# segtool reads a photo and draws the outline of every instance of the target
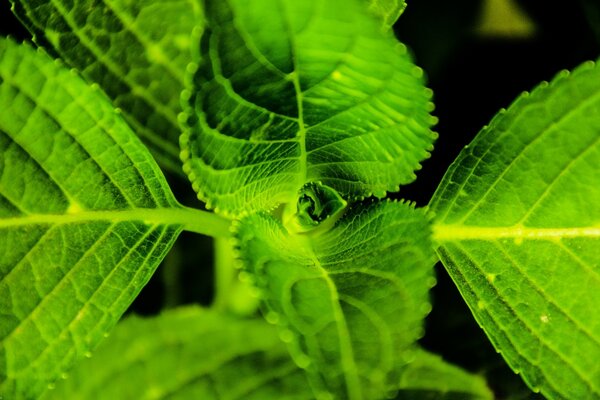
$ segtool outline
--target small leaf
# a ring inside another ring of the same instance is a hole
[[[186,67],[191,61],[192,31],[202,27],[202,12],[198,1],[192,0],[160,0],[146,1],[122,0],[84,0],[80,1],[48,0],[12,0],[14,12],[33,34],[36,42],[57,54],[70,65],[78,69],[88,81],[97,83],[123,112],[124,117],[142,139],[162,166],[173,172],[182,173],[178,143],[180,131],[177,116],[181,111],[180,100]]]
[[[43,53],[5,39],[0,39],[0,200],[0,398],[35,398],[76,361],[92,350],[123,313],[145,284],[180,232],[185,216],[177,216],[183,211],[173,197],[158,166],[102,92],[88,85],[77,75]],[[178,222],[166,223],[173,215]]]
[[[329,228],[342,214],[348,203],[335,190],[318,182],[309,182],[302,187],[299,192],[297,204],[295,210],[290,207],[286,208],[286,214],[293,214],[283,216],[284,224],[287,230],[297,233],[311,231],[309,230]]]
[[[403,0],[368,0],[369,4],[369,8],[377,15],[381,18],[383,22],[383,26],[387,29],[391,29],[394,24],[399,18],[405,9],[406,7],[406,2]]]
[[[550,84],[543,84],[530,94],[524,94],[505,112],[501,112],[459,156],[444,178],[433,198],[430,209],[436,213],[434,235],[440,245],[438,253],[479,323],[513,369],[521,374],[530,387],[550,398],[586,399],[600,397],[600,202],[600,68],[587,62],[572,73],[563,72]]]
[[[415,351],[414,359],[402,370],[399,386],[400,391],[396,399],[405,400],[422,400],[426,399],[439,400],[445,399],[476,400],[493,400],[494,396],[482,377],[471,374],[454,365],[447,363],[440,357],[422,350]]]
[[[392,390],[401,366],[405,363],[403,352],[421,336],[423,319],[429,310],[428,291],[433,283],[432,270],[434,259],[429,240],[429,226],[423,212],[407,204],[386,201],[356,205],[346,210],[331,230],[313,234],[295,234],[287,232],[281,223],[263,212],[242,219],[237,234],[242,258],[261,293],[267,320],[281,325],[283,340],[290,342],[291,352],[298,365],[306,369],[319,398],[328,398],[324,393],[329,392],[336,398],[352,399],[373,399],[383,397],[388,390]]]
[[[423,86],[422,71],[413,64],[404,46],[398,43],[391,32],[383,33],[380,21],[368,11],[364,0],[216,0],[206,2],[208,25],[200,46],[203,57],[189,87],[188,127],[181,140],[184,168],[200,198],[217,212],[238,216],[246,212],[270,209],[282,203],[295,203],[298,190],[308,182],[319,182],[332,188],[348,201],[372,195],[382,197],[415,179],[414,172],[429,154],[435,136],[429,129],[435,119],[429,115],[431,92]]]
[[[130,317],[118,324],[108,340],[102,344],[89,360],[85,360],[62,381],[57,383],[55,390],[47,392],[44,399],[164,399],[235,400],[263,400],[268,399],[309,400],[314,398],[303,371],[297,368],[288,355],[274,328],[260,320],[242,320],[194,307],[167,311],[158,317],[150,318]]]

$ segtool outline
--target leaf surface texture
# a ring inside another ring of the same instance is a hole
[[[93,349],[138,294],[170,247],[181,229],[181,223],[166,223],[179,209],[158,166],[103,93],[85,83],[78,74],[65,68],[42,52],[6,39],[0,39],[0,194],[0,394],[8,398],[34,398],[76,361]]]
[[[276,219],[264,213],[259,213],[241,220],[237,234],[241,255],[265,305],[265,318],[280,325],[282,338],[290,344],[290,352],[300,367],[306,368],[318,398],[329,398],[323,393],[331,393],[335,398],[372,399],[383,397],[398,377],[400,367],[405,363],[404,353],[422,334],[422,322],[429,309],[428,291],[434,282],[432,267],[435,260],[430,246],[428,221],[422,212],[405,203],[382,201],[350,207],[330,230],[308,234],[290,234]]]
[[[404,46],[398,43],[391,32],[383,32],[380,20],[368,10],[368,3],[357,0],[314,0],[308,1],[282,0],[206,1],[207,29],[200,46],[201,59],[188,87],[188,128],[181,141],[184,168],[200,198],[216,211],[230,215],[272,208],[281,203],[293,203],[301,187],[308,182],[318,181],[334,189],[348,200],[374,195],[382,197],[415,179],[414,171],[428,154],[435,136],[429,129],[435,119],[431,115],[430,91],[423,86],[421,70],[413,64]]]
[[[161,165],[172,172],[181,173],[178,143],[180,132],[177,116],[181,111],[180,94],[184,87],[184,76],[187,65],[191,62],[192,34],[195,28],[202,29],[202,16],[200,2],[193,0],[158,0],[148,1],[126,0],[78,0],[74,1],[54,0],[12,0],[14,12],[34,35],[35,41],[58,55],[68,64],[78,69],[88,81],[97,83],[123,112],[127,121],[141,138]]]
[[[600,397],[600,230],[600,69],[593,63],[586,63],[572,73],[562,72],[549,84],[542,84],[530,94],[524,94],[506,111],[499,114],[459,156],[444,178],[431,203],[431,208],[436,214],[434,236],[439,244],[439,255],[480,324],[514,370],[520,372],[530,387],[550,398],[586,399]]]

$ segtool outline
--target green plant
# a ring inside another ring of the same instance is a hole
[[[375,399],[397,394],[398,398],[493,398],[483,379],[449,364],[419,347],[424,318],[430,311],[429,289],[435,284],[433,266],[439,257],[492,343],[531,388],[549,398],[587,399],[600,397],[600,255],[600,71],[591,61],[522,96],[484,128],[451,166],[427,207],[386,198],[415,179],[415,171],[433,148],[431,91],[425,88],[421,71],[388,29],[405,7],[402,1],[256,0],[205,1],[204,7],[194,0],[84,1],[14,1],[13,8],[41,46],[64,60],[55,61],[41,49],[0,39],[0,394],[6,398],[320,398]],[[183,230],[215,237],[216,294],[212,309],[180,308],[152,318],[127,317],[96,350],[144,286]],[[178,181],[180,159],[194,190],[212,212],[180,205],[155,160]],[[257,306],[275,329],[253,316]]]

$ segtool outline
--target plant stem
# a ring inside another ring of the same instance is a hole
[[[231,224],[231,221],[214,213],[193,208],[183,207],[184,215],[182,215],[184,219],[183,228],[184,230],[209,236],[216,238],[227,238],[231,236],[230,228]]]
[[[234,265],[234,257],[232,253],[232,248],[228,238],[214,238],[214,279],[215,295],[212,306],[218,310],[225,310],[228,308],[230,300],[232,286],[236,277],[236,271]]]

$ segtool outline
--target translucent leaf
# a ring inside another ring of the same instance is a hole
[[[314,398],[303,371],[298,368],[289,357],[274,328],[260,320],[242,320],[193,307],[169,311],[157,317],[151,318],[130,317],[118,324],[108,340],[101,345],[89,360],[85,360],[62,381],[57,383],[55,390],[46,392],[44,399],[148,399],[253,400],[275,399],[294,400],[309,400]]]
[[[66,69],[43,53],[5,39],[0,39],[0,199],[0,398],[34,398],[73,363],[95,347],[140,291],[176,238],[187,217],[174,199],[156,163],[103,94],[87,84],[75,73]]]
[[[571,74],[563,72],[550,84],[543,84],[530,94],[524,94],[505,112],[501,112],[460,155],[444,178],[431,203],[431,208],[436,214],[435,237],[440,245],[438,253],[479,323],[514,370],[520,373],[532,389],[539,390],[548,398],[588,399],[600,396],[600,222],[600,69],[587,62]]]
[[[390,29],[399,18],[401,14],[402,14],[406,7],[406,2],[403,0],[368,0],[370,9],[383,20],[383,24],[386,29]]]
[[[318,181],[336,191],[347,200],[373,195],[380,197],[415,179],[414,171],[428,154],[435,136],[429,129],[432,123],[430,93],[422,84],[422,71],[413,64],[404,46],[398,43],[391,32],[383,33],[380,21],[368,11],[364,0],[236,0],[218,1],[206,1],[208,27],[201,44],[202,59],[189,90],[188,128],[181,141],[184,167],[201,199],[218,212],[240,216],[243,212],[270,209],[281,203],[294,203],[298,192],[307,182]]]
[[[14,12],[35,36],[35,41],[56,53],[71,66],[77,68],[88,81],[97,83],[123,112],[124,117],[142,139],[162,166],[174,172],[181,173],[178,143],[180,132],[177,116],[181,111],[180,99],[186,67],[191,60],[191,37],[195,27],[201,28],[202,14],[199,2],[194,0],[157,0],[147,1],[125,0],[84,0],[80,1],[12,0]]]
[[[437,400],[449,400],[453,399],[468,400],[493,400],[494,396],[482,377],[471,374],[454,365],[448,363],[438,356],[422,350],[415,352],[414,359],[403,369],[399,383],[399,393],[396,399],[407,400],[422,400],[426,399]]]
[[[291,353],[299,366],[306,369],[318,398],[327,398],[327,391],[337,398],[356,400],[381,398],[394,387],[400,368],[405,362],[405,352],[422,333],[422,321],[429,310],[428,291],[433,284],[432,267],[434,263],[433,251],[430,246],[428,222],[423,213],[408,204],[384,201],[359,204],[346,210],[330,230],[299,234],[291,233],[276,219],[262,212],[241,220],[237,234],[242,259],[261,293],[267,320],[280,325],[282,339],[290,343]]]

